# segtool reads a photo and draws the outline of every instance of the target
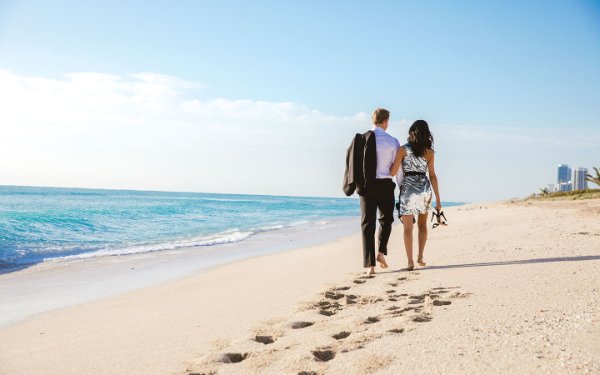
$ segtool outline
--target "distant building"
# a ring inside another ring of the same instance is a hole
[[[575,168],[573,171],[573,190],[583,190],[587,189],[587,182],[586,178],[587,172],[588,172],[586,168],[580,168]]]
[[[573,186],[572,187],[572,183],[570,181],[568,182],[563,182],[559,184],[558,185],[558,191],[562,192],[571,191]]]
[[[557,184],[548,184],[547,189],[549,193],[557,192],[559,187],[559,185]]]
[[[560,186],[561,183],[566,183],[570,181],[571,181],[571,169],[568,165],[564,164],[559,164],[558,167],[557,182]]]

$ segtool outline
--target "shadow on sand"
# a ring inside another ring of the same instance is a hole
[[[504,266],[513,265],[535,264],[546,263],[568,262],[600,260],[600,255],[591,255],[587,256],[558,257],[546,258],[541,258],[520,260],[487,262],[472,263],[454,264],[445,265],[427,266],[423,268],[416,268],[415,271],[423,271],[441,269],[467,268],[476,267]],[[405,272],[407,269],[399,269],[401,270],[387,271],[391,273],[398,272]],[[380,271],[379,273],[385,273]]]

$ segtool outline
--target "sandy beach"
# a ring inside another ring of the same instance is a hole
[[[0,328],[0,374],[232,374],[331,374],[566,373],[600,373],[600,199],[583,201],[518,201],[444,208],[450,224],[430,231],[426,255],[427,267],[409,273],[403,269],[406,265],[400,225],[394,225],[388,261],[390,268],[370,279],[361,274],[361,245],[356,222],[357,234],[324,244],[261,256],[223,265],[197,275],[50,312]]]

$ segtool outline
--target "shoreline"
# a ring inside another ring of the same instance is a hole
[[[0,328],[5,327],[46,312],[114,296],[131,291],[154,286],[203,273],[223,265],[248,259],[310,246],[329,243],[359,231],[359,217],[342,217],[296,225],[280,229],[258,233],[242,241],[208,246],[198,246],[133,254],[74,259],[57,259],[44,262],[11,272],[0,274],[0,288],[3,292],[0,296]]]
[[[258,232],[243,240],[204,246],[193,246],[170,249],[124,254],[93,256],[76,256],[53,259],[12,269],[4,269],[0,274],[0,323],[1,328],[46,312],[117,295],[129,291],[150,287],[201,273],[228,263],[294,249],[328,243],[360,232],[360,215],[325,218]],[[449,201],[450,207],[458,207],[463,205]],[[85,278],[85,283],[80,282]]]
[[[239,242],[255,235],[273,230],[293,227],[309,223],[357,215],[359,200],[344,198],[325,198],[235,194],[163,192],[124,190],[12,187],[0,185],[0,225],[6,226],[0,251],[0,270],[1,274],[53,260],[68,260],[116,255],[126,255]]]
[[[508,202],[448,207],[449,226],[430,231],[426,253],[427,267],[406,273],[401,231],[396,220],[390,243],[389,269],[380,271],[374,278],[362,278],[360,234],[356,234],[327,243],[237,261],[189,277],[50,312],[0,329],[0,373],[9,375],[34,372],[43,374],[118,373],[174,374],[209,373],[230,374],[297,374],[302,371],[320,374],[475,373],[594,373],[600,371],[600,353],[596,343],[600,334],[599,281],[600,263],[600,200],[582,202]],[[257,336],[271,338],[272,343],[256,342]],[[239,354],[241,362],[226,363]],[[297,329],[300,321],[310,325]],[[347,336],[333,339],[344,331]]]

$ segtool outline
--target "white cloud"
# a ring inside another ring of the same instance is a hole
[[[4,105],[0,115],[0,126],[3,136],[0,140],[0,165],[3,171],[0,183],[19,184],[182,190],[300,194],[335,194],[338,190],[307,182],[310,176],[328,177],[319,169],[333,146],[341,154],[352,133],[366,127],[363,114],[343,118],[326,115],[299,103],[219,99],[203,101],[187,97],[187,90],[202,87],[170,76],[149,73],[135,74],[126,77],[94,73],[71,73],[59,79],[23,76],[0,70],[0,102]],[[340,176],[336,176],[335,184],[338,189]],[[342,165],[343,154],[336,163]]]
[[[0,184],[67,186],[304,195],[339,195],[346,147],[355,133],[370,127],[370,114],[363,111],[347,116],[332,116],[299,103],[225,99],[199,100],[194,98],[195,90],[206,90],[206,85],[155,73],[143,73],[123,76],[95,73],[71,73],[57,79],[26,76],[0,69]],[[441,178],[443,199],[472,201],[524,195],[553,180],[555,163],[564,162],[587,166],[599,160],[600,130],[532,129],[525,127],[497,127],[432,124],[438,151],[437,168]],[[401,119],[392,122],[390,132],[404,142],[409,121]]]

